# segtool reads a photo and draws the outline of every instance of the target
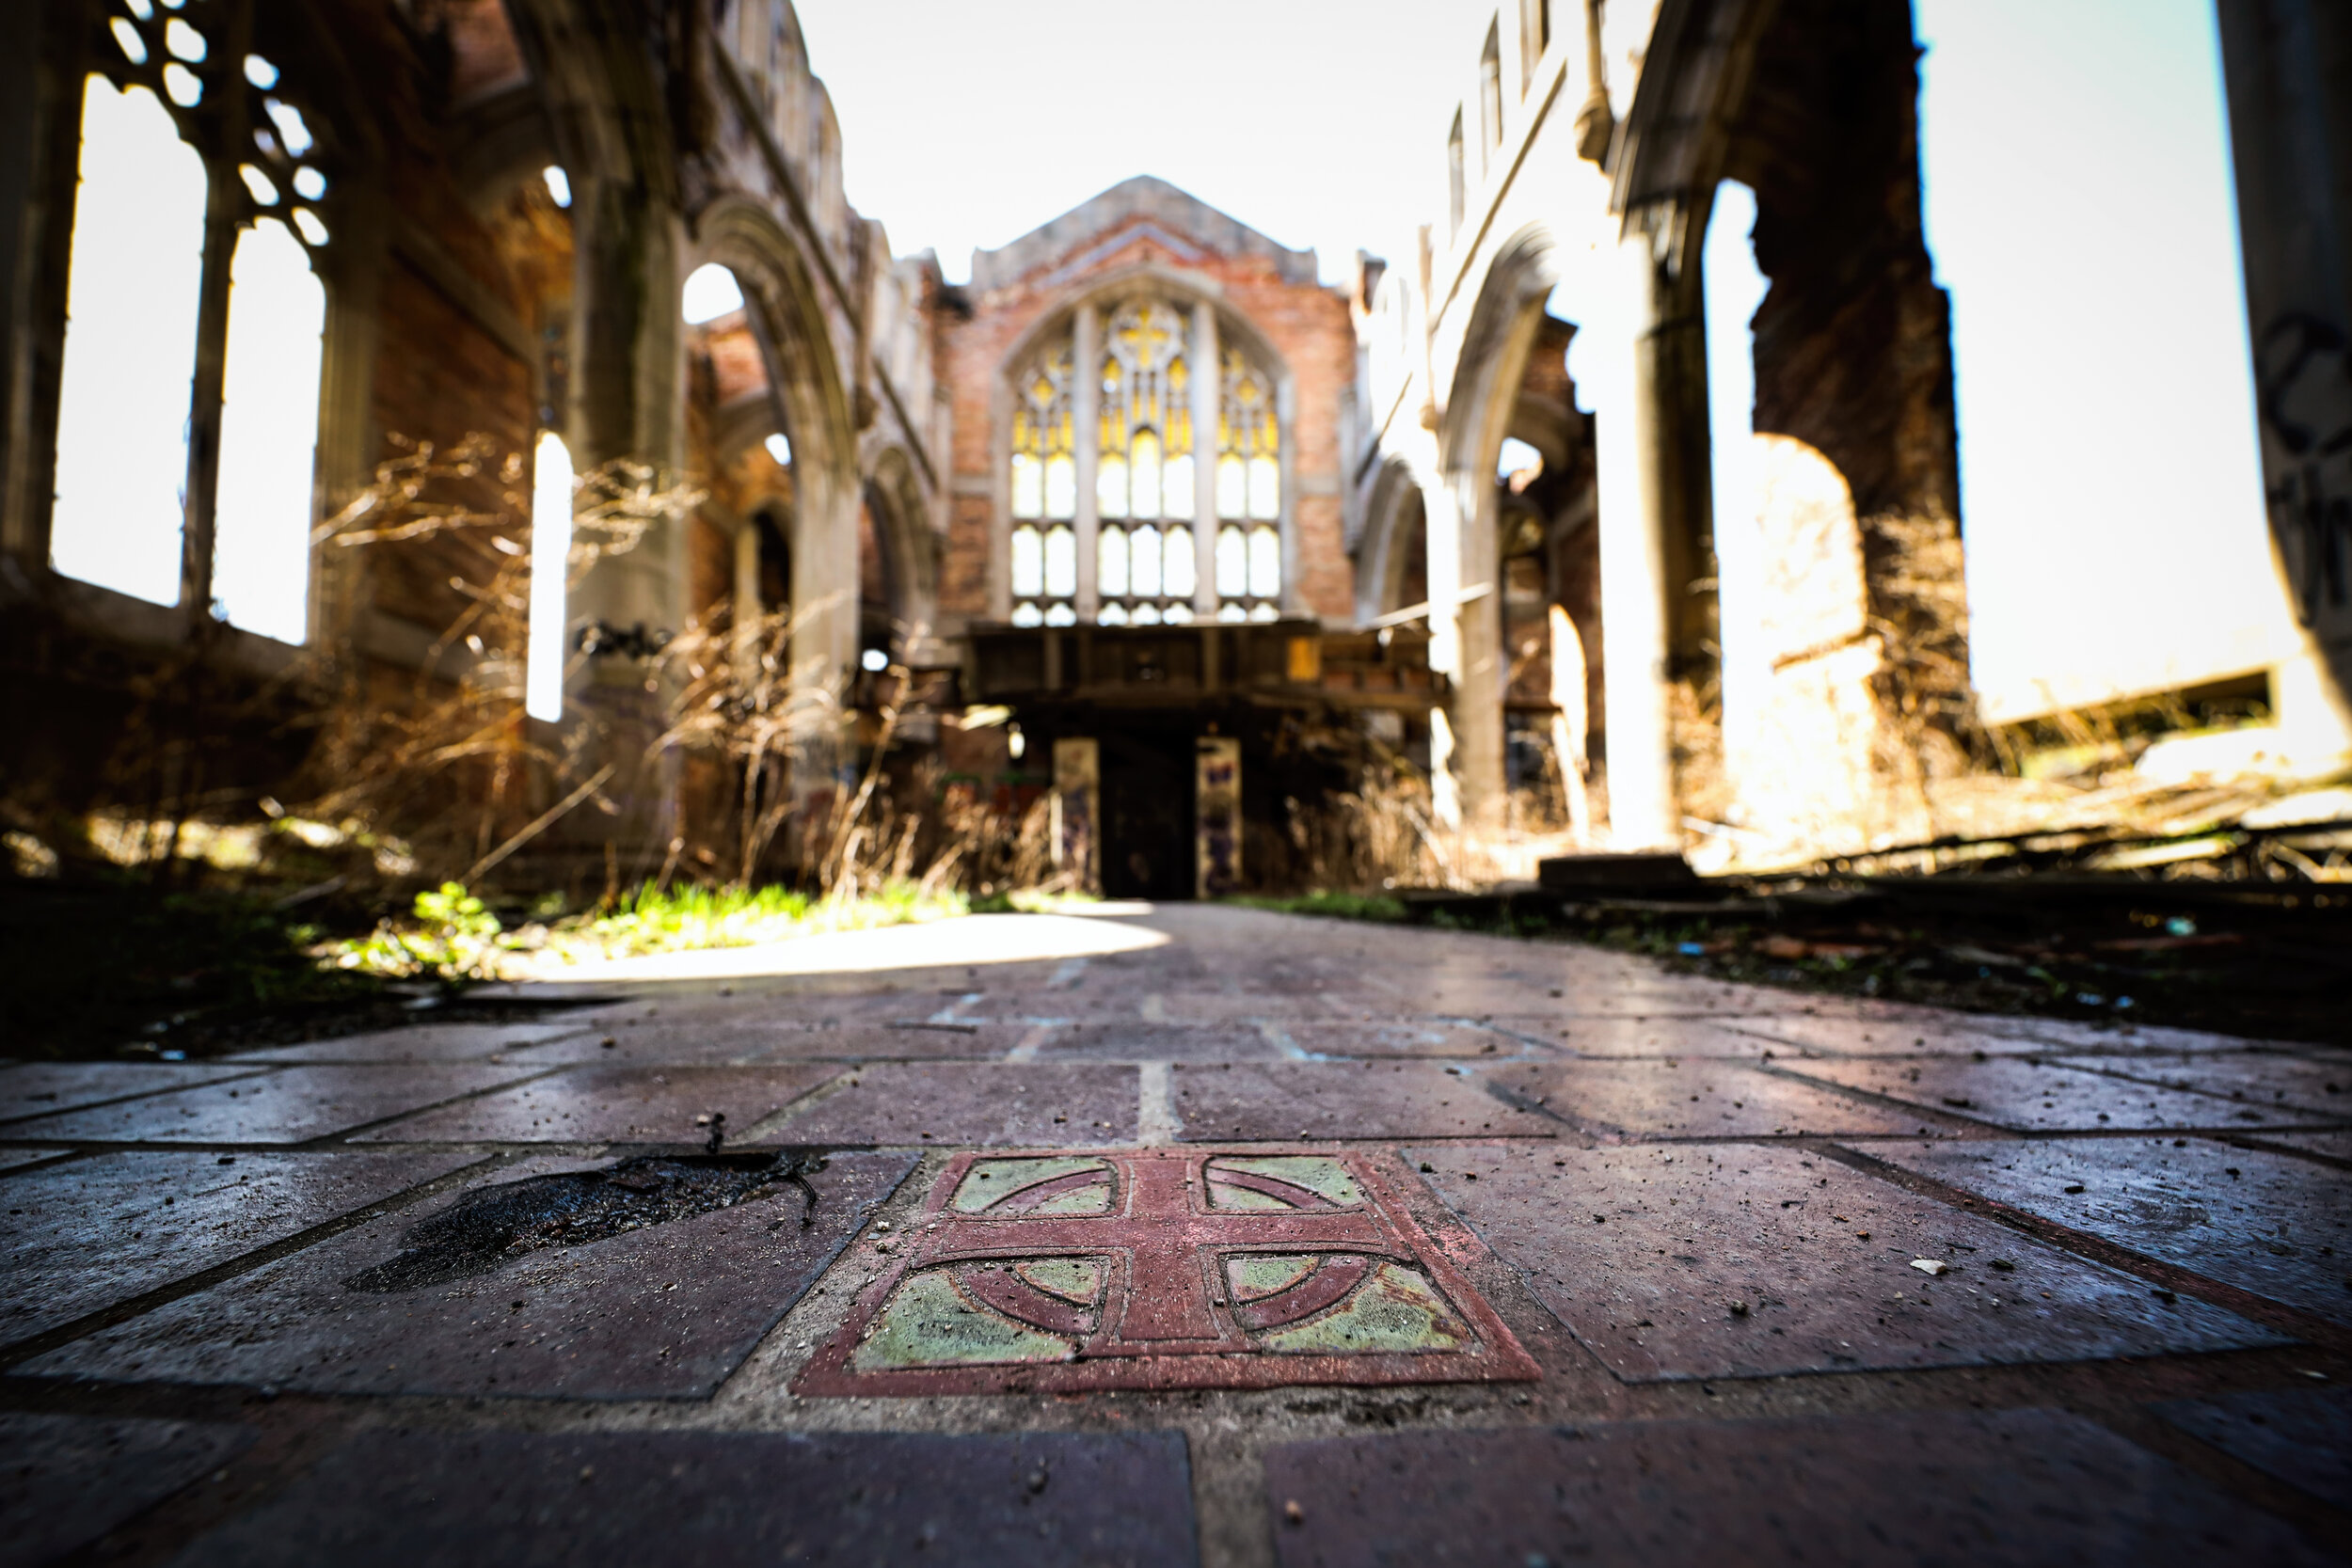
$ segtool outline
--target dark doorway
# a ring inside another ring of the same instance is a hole
[[[1124,733],[1106,731],[1100,736],[1101,790],[1104,839],[1103,879],[1106,896],[1163,900],[1190,899],[1195,892],[1193,812],[1194,770],[1190,733]]]

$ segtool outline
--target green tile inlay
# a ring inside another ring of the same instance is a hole
[[[1075,1347],[1070,1340],[1025,1327],[966,1299],[943,1269],[914,1275],[894,1293],[852,1354],[852,1366],[866,1370],[946,1365],[1061,1361],[1070,1358]]]
[[[1212,1207],[1243,1211],[1291,1207],[1274,1196],[1216,1180],[1219,1173],[1228,1171],[1272,1179],[1313,1193],[1337,1207],[1354,1207],[1363,1200],[1356,1180],[1341,1160],[1317,1156],[1218,1157],[1208,1165]]]
[[[1037,1288],[1075,1305],[1091,1306],[1096,1302],[1103,1290],[1104,1273],[1101,1262],[1090,1259],[1043,1259],[1025,1261],[1014,1265],[1020,1276]]]
[[[953,1197],[953,1208],[960,1213],[979,1213],[1041,1183],[1091,1169],[1102,1172],[1104,1180],[1098,1185],[1085,1186],[1053,1196],[1027,1212],[1066,1214],[1107,1213],[1112,1198],[1109,1166],[1100,1159],[1063,1157],[985,1160],[973,1164]]]
[[[1417,1353],[1458,1351],[1473,1343],[1469,1329],[1420,1275],[1395,1264],[1383,1263],[1344,1304],[1308,1322],[1268,1331],[1260,1343],[1275,1352],[1315,1354]]]
[[[1233,1258],[1228,1260],[1227,1271],[1236,1299],[1253,1301],[1278,1293],[1304,1278],[1318,1259],[1309,1256],[1270,1256],[1258,1255]]]

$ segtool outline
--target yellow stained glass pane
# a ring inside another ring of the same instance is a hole
[[[1044,480],[1045,515],[1051,519],[1063,520],[1074,517],[1076,486],[1074,459],[1065,453],[1057,453],[1046,461]]]
[[[1197,504],[1194,483],[1194,458],[1188,454],[1171,455],[1164,465],[1162,483],[1162,512],[1165,516],[1187,518],[1196,515]]]
[[[1043,565],[1044,592],[1049,598],[1065,599],[1074,595],[1076,589],[1076,559],[1074,531],[1067,527],[1055,527],[1045,534]]]
[[[1128,515],[1129,476],[1127,460],[1114,453],[1106,452],[1099,459],[1097,506],[1098,516],[1104,519],[1124,519]]]
[[[1149,429],[1135,435],[1131,488],[1132,500],[1131,515],[1138,518],[1157,518],[1161,514],[1161,450],[1158,436]]]
[[[1105,598],[1122,597],[1127,594],[1128,573],[1127,535],[1124,531],[1115,528],[1104,528],[1097,537],[1099,593]]]
[[[1179,525],[1169,527],[1166,532],[1164,548],[1165,562],[1163,579],[1167,595],[1172,598],[1190,599],[1196,591],[1198,573],[1192,529]]]
[[[1017,518],[1033,519],[1042,515],[1043,499],[1043,466],[1037,457],[1026,452],[1015,452],[1011,467],[1011,498],[1012,515]]]

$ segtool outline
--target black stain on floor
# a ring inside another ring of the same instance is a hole
[[[402,1237],[405,1250],[342,1281],[347,1289],[376,1293],[419,1289],[485,1274],[511,1259],[544,1248],[575,1246],[735,1206],[789,1185],[799,1188],[805,1199],[801,1225],[809,1226],[819,1196],[807,1178],[826,1167],[825,1152],[812,1148],[755,1153],[634,1156],[603,1169],[538,1176],[483,1188],[409,1227]]]

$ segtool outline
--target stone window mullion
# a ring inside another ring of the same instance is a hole
[[[1097,496],[1101,389],[1102,312],[1098,306],[1089,303],[1077,310],[1073,332],[1075,371],[1073,391],[1075,436],[1077,587],[1074,604],[1080,624],[1093,624],[1100,610],[1098,576],[1099,517]]]
[[[1217,608],[1216,556],[1217,527],[1215,477],[1216,449],[1220,387],[1215,369],[1221,361],[1215,308],[1205,300],[1193,307],[1192,364],[1200,369],[1191,379],[1196,483],[1195,500],[1196,614],[1203,621],[1215,620]]]

